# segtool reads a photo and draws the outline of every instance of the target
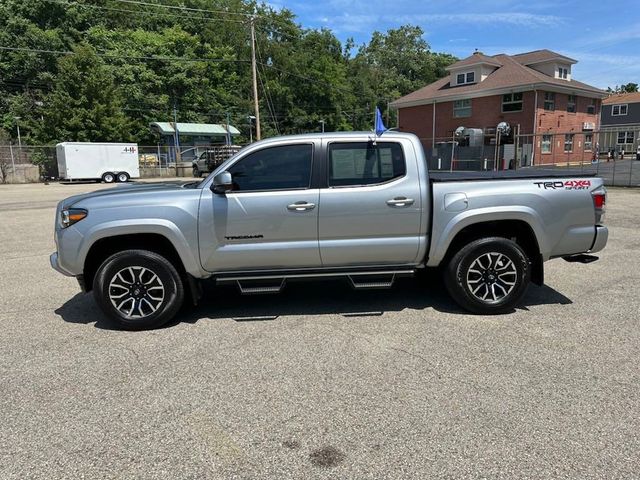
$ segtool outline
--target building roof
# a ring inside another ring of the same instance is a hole
[[[602,104],[610,104],[633,103],[640,103],[640,92],[631,92],[629,93],[621,93],[613,94],[603,100]]]
[[[451,86],[449,76],[440,79],[435,82],[394,101],[391,106],[398,108],[460,99],[493,95],[515,91],[520,91],[538,89],[556,91],[568,91],[596,98],[603,98],[607,95],[604,91],[573,79],[569,80],[555,78],[533,69],[523,64],[513,56],[499,54],[491,57],[502,65],[497,68],[482,81],[477,83]]]
[[[177,124],[179,135],[206,136],[223,136],[227,135],[226,125],[216,124],[184,123],[177,122]],[[162,135],[173,135],[175,132],[173,125],[175,124],[168,122],[152,122],[150,125],[152,129],[156,130]],[[229,133],[232,135],[236,135],[240,134],[240,130],[229,124]]]
[[[472,54],[472,55],[449,66],[444,69],[449,70],[453,70],[478,64],[492,65],[498,67],[503,66],[496,58],[487,56],[481,52],[477,51]]]
[[[529,65],[557,60],[561,60],[567,63],[574,64],[578,62],[571,58],[549,50],[547,48],[533,51],[517,54],[512,56],[515,60],[524,65]]]

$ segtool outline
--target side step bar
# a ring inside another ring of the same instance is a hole
[[[269,294],[282,292],[285,284],[285,279],[281,279],[279,283],[271,281],[267,283],[263,282],[253,281],[236,281],[237,285],[242,295]]]
[[[359,278],[352,276],[348,276],[350,282],[353,288],[357,290],[372,289],[379,289],[390,288],[394,285],[396,274],[387,275],[383,275],[377,274],[374,278]],[[372,274],[371,277],[374,277]]]
[[[581,263],[586,264],[591,263],[598,260],[600,258],[594,255],[582,254],[573,255],[562,257],[565,261],[572,263]]]
[[[240,275],[220,276],[216,279],[216,284],[223,284],[236,283],[242,295],[278,293],[282,291],[287,281],[347,278],[354,289],[358,290],[371,289],[380,289],[392,287],[396,279],[401,276],[411,276],[415,275],[415,269],[399,270],[349,271],[325,272],[302,272],[259,274],[253,275],[249,273]]]

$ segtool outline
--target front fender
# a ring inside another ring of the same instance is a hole
[[[160,234],[169,240],[178,254],[187,273],[200,278],[203,272],[194,254],[197,250],[197,242],[191,245],[178,226],[167,220],[157,218],[151,219],[139,219],[109,221],[95,225],[87,230],[79,247],[77,259],[79,265],[83,265],[91,246],[101,239],[120,235],[135,234]]]

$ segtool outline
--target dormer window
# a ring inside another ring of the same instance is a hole
[[[558,78],[564,79],[568,79],[569,74],[569,70],[568,67],[564,66],[559,66],[557,76],[558,74]]]
[[[457,80],[456,84],[459,85],[475,83],[475,73],[476,72],[472,71],[471,72],[459,73],[456,77]]]

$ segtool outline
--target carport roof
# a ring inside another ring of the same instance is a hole
[[[179,134],[182,135],[205,136],[222,136],[227,135],[226,125],[222,124],[183,123],[178,122],[177,125]],[[153,130],[155,130],[162,135],[173,135],[175,132],[173,123],[169,122],[152,122],[150,125]],[[240,131],[232,125],[229,125],[229,133],[232,135],[239,135]]]

